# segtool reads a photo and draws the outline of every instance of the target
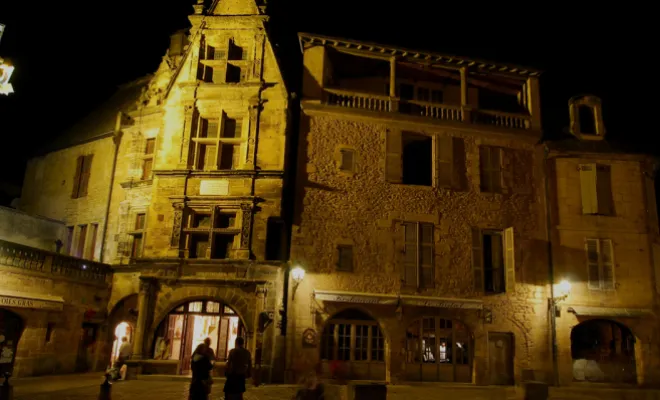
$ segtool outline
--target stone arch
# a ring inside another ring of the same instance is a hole
[[[350,310],[355,310],[366,315],[378,324],[379,327],[384,336],[387,343],[390,343],[391,333],[388,325],[380,318],[370,309],[359,304],[345,304],[335,303],[331,306],[326,306],[326,312],[319,314],[320,318],[317,322],[317,327],[319,328],[319,332],[323,332],[328,322],[334,318],[337,315]]]
[[[160,324],[172,310],[181,305],[192,301],[205,300],[219,301],[227,305],[232,308],[240,319],[247,332],[250,341],[255,330],[254,322],[255,320],[255,300],[249,292],[240,288],[228,287],[190,286],[185,286],[173,288],[168,286],[163,286],[156,297],[152,322],[147,332],[147,347],[148,349],[153,347],[154,336]]]
[[[117,324],[123,321],[128,322],[134,328],[137,322],[138,294],[130,294],[122,298],[116,302],[108,314],[108,339],[110,340],[114,339],[114,329]]]
[[[602,103],[599,97],[591,95],[581,95],[570,98],[569,103],[570,129],[572,134],[581,139],[586,140],[602,140],[605,136],[605,129],[603,121],[602,108]],[[593,130],[589,131],[584,125],[586,123],[593,126]],[[589,121],[584,121],[587,114],[589,117]]]
[[[0,364],[0,373],[4,375],[6,373],[13,373],[13,369],[16,355],[22,334],[25,328],[25,318],[18,313],[4,308],[0,308],[0,332],[4,337],[4,341],[3,345],[8,345],[9,341],[13,342],[11,346],[7,346],[12,350],[12,358],[10,363],[6,363]]]
[[[614,319],[600,318],[590,318],[579,321],[570,331],[571,355],[574,381],[610,382],[615,383],[637,383],[639,379],[642,354],[640,350],[641,344],[637,335],[625,324]]]

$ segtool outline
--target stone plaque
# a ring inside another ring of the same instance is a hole
[[[229,180],[201,180],[200,184],[199,195],[229,195]]]
[[[59,302],[42,300],[38,299],[25,298],[13,297],[0,295],[0,306],[23,308],[39,309],[59,311],[63,311],[63,304]]]

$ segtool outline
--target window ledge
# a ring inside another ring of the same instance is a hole
[[[149,178],[151,179],[143,180],[128,180],[130,181],[121,182],[120,185],[123,189],[127,189],[143,187],[150,186],[153,184],[153,178]]]

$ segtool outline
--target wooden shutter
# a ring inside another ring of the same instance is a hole
[[[598,213],[597,192],[597,168],[595,164],[582,164],[579,166],[582,203],[582,208],[583,214],[594,214]]]
[[[503,171],[502,148],[490,147],[490,160],[491,180],[493,187],[493,192],[497,193],[502,192],[503,182]]]
[[[386,164],[385,169],[386,181],[393,183],[401,183],[402,179],[402,136],[400,130],[396,130],[388,129],[386,132]]]
[[[437,187],[449,188],[452,187],[453,175],[453,141],[451,136],[436,136],[436,147],[435,145],[436,153],[436,181]]]
[[[84,156],[81,175],[80,182],[79,193],[79,197],[83,197],[87,195],[88,187],[90,179],[91,174],[91,170],[93,155]]]
[[[614,265],[613,252],[613,247],[612,240],[608,239],[600,239],[600,247],[599,251],[601,271],[601,289],[615,289]]]
[[[588,272],[588,287],[591,289],[600,289],[600,278],[599,255],[599,243],[598,239],[591,239],[587,238],[585,244]]]
[[[475,291],[479,292],[483,292],[484,290],[483,251],[483,240],[481,230],[478,228],[472,228],[472,260],[473,278]]]
[[[434,253],[433,249],[434,247],[434,237],[433,232],[434,228],[433,224],[426,223],[420,224],[419,237],[419,261],[420,267],[419,271],[420,275],[420,287],[427,288],[432,288],[435,286],[434,275],[434,259],[433,261]]]
[[[612,215],[614,210],[613,204],[611,178],[611,168],[607,165],[596,165],[596,202],[598,210],[598,214],[605,215]]]
[[[506,149],[493,149],[497,152],[499,150],[500,160],[501,165],[500,166],[501,176],[500,180],[502,189],[506,193],[510,193],[513,191],[514,183],[514,171],[516,154],[516,150],[507,148]],[[498,166],[494,164],[495,170]]]
[[[452,137],[452,159],[453,163],[452,172],[452,187],[457,190],[465,190],[467,187],[467,174],[466,157],[465,142],[463,138]]]
[[[503,243],[504,251],[505,275],[505,290],[508,292],[513,292],[515,289],[515,257],[514,234],[514,227],[509,227],[504,230],[504,239]]]
[[[403,223],[404,235],[403,259],[402,268],[402,278],[406,286],[417,286],[418,260],[419,262],[418,245],[418,225],[415,223]]]
[[[75,199],[79,197],[80,184],[81,178],[82,169],[84,161],[85,156],[79,156],[76,161],[76,167],[74,176],[73,181],[73,186],[72,193],[71,197]]]

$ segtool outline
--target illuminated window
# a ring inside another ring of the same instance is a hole
[[[196,170],[234,170],[239,168],[241,164],[240,157],[243,141],[242,122],[242,118],[230,118],[224,113],[222,119],[213,119],[199,118],[197,124],[197,129],[193,133],[192,143],[193,157],[192,164]]]
[[[430,288],[434,287],[433,258],[433,235],[434,225],[429,223],[407,222],[402,224],[405,239],[404,243],[403,252],[404,285],[420,288]]]
[[[226,259],[231,257],[234,246],[235,239],[239,232],[239,226],[237,226],[237,215],[236,211],[211,207],[206,208],[198,208],[189,210],[188,221],[183,230],[184,234],[187,238],[188,258],[199,258]]]
[[[146,221],[146,213],[137,213],[135,215],[134,230],[128,233],[132,236],[131,254],[131,258],[138,258],[142,257],[143,242],[145,233]]]
[[[613,249],[612,239],[608,239],[586,238],[586,255],[588,270],[588,286],[590,289],[613,290],[615,287],[614,270]]]
[[[142,169],[142,180],[146,180],[151,179],[153,170],[154,157],[155,149],[155,138],[148,138],[146,141],[145,151],[143,156]]]
[[[380,362],[384,362],[384,338],[377,322],[367,315],[356,310],[346,310],[329,320],[322,334],[321,355],[322,360],[330,360]]]

